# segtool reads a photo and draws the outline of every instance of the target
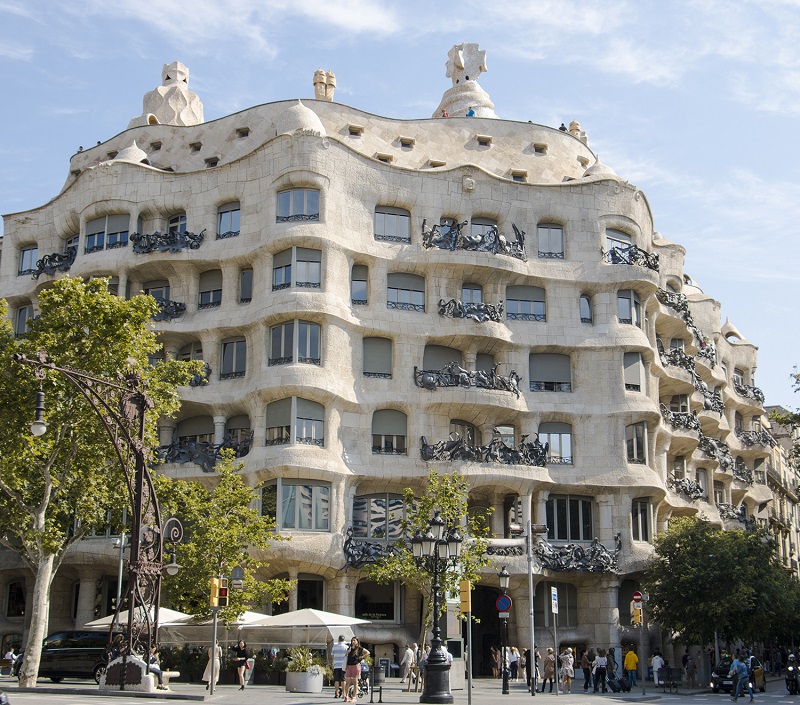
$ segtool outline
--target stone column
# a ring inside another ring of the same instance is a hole
[[[358,582],[358,576],[356,572],[352,571],[343,575],[339,575],[329,580],[326,585],[327,611],[350,616],[354,614],[354,603],[355,589]]]
[[[102,577],[103,572],[93,569],[84,568],[81,572],[79,590],[77,611],[75,619],[76,628],[81,629],[86,623],[95,619],[96,582]]]
[[[163,446],[171,445],[176,427],[176,423],[172,420],[165,419],[160,421],[158,429],[159,437],[159,444]]]
[[[297,589],[290,592],[288,603],[289,603],[289,611],[296,611],[298,608],[298,593]],[[288,576],[290,580],[297,580],[299,571],[294,567],[288,569]]]
[[[505,538],[505,516],[504,497],[495,494],[491,496],[491,501],[493,509],[490,519],[490,531],[493,536],[497,538]]]
[[[239,269],[238,265],[227,264],[222,267],[222,306],[229,310],[233,307],[238,307],[239,297]]]
[[[224,442],[227,418],[224,416],[213,416],[214,430],[214,445],[220,445]]]

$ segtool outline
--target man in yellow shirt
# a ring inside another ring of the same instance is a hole
[[[624,659],[624,668],[628,676],[629,682],[632,688],[637,685],[637,679],[638,657],[633,649],[634,648],[629,648]]]

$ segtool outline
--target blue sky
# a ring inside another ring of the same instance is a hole
[[[141,96],[159,84],[162,64],[181,59],[190,69],[190,88],[202,97],[206,121],[261,103],[313,95],[311,76],[318,67],[335,72],[338,84],[334,100],[377,114],[401,118],[429,117],[451,82],[445,76],[446,53],[453,44],[476,41],[487,53],[488,72],[480,77],[500,117],[555,126],[577,118],[603,161],[647,194],[659,233],[687,247],[686,272],[711,296],[722,302],[722,313],[760,350],[756,384],[764,390],[769,404],[800,405],[800,396],[792,392],[789,375],[800,359],[800,306],[796,300],[800,257],[800,0],[584,0],[508,0],[446,2],[355,0],[0,0],[0,86],[3,108],[0,135],[0,212],[9,213],[41,205],[56,195],[66,179],[69,158],[80,145],[90,146],[125,129],[131,117],[142,113]]]

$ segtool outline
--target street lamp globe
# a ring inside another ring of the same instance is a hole
[[[499,574],[499,581],[501,590],[505,593],[507,592],[509,585],[510,578],[510,574],[507,570],[506,566],[502,566],[501,570]]]

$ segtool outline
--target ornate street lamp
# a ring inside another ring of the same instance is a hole
[[[503,616],[502,651],[502,658],[501,662],[502,668],[502,694],[509,694],[509,662],[507,648],[507,630],[508,618]],[[510,578],[510,574],[504,565],[499,573],[499,578],[500,588],[503,595],[507,595]]]
[[[62,374],[81,392],[97,414],[109,435],[126,480],[132,509],[130,551],[128,568],[127,605],[128,612],[127,641],[122,651],[123,662],[119,672],[120,691],[125,689],[127,657],[137,654],[148,655],[151,647],[157,644],[162,570],[174,575],[180,567],[173,552],[171,564],[163,566],[163,552],[165,540],[174,546],[182,540],[183,528],[179,520],[172,517],[163,522],[152,479],[146,463],[145,422],[146,411],[154,406],[146,392],[146,383],[137,372],[119,373],[116,382],[97,377],[78,369],[61,367],[47,360],[47,351],[39,350],[32,359],[22,354],[14,354],[16,363],[33,367],[35,376],[41,384],[50,372]],[[42,436],[48,428],[44,421],[45,397],[41,386],[36,396],[35,419],[30,428],[34,436]],[[109,638],[116,628],[123,601],[118,598]],[[107,677],[110,682],[112,675],[110,668]]]
[[[439,703],[448,704],[454,702],[449,683],[450,662],[442,646],[441,631],[439,624],[440,586],[439,577],[449,568],[456,565],[460,555],[463,539],[455,526],[448,527],[437,510],[429,521],[426,533],[418,532],[411,541],[413,559],[418,567],[432,575],[433,609],[434,617],[431,644],[431,650],[427,658],[423,692],[420,698],[420,703]]]

